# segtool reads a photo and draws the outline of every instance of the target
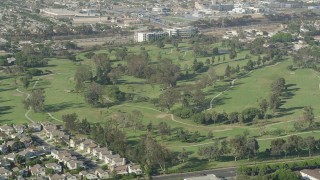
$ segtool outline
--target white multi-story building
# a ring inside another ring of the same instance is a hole
[[[168,36],[169,34],[167,32],[163,32],[162,31],[158,32],[139,32],[135,33],[135,37],[134,38],[136,42],[142,42],[151,40],[155,40],[162,39]]]
[[[167,29],[164,30],[169,34],[170,37],[177,37],[186,38],[190,38],[196,34],[197,34],[198,31],[197,28],[190,26],[186,27],[178,27]]]

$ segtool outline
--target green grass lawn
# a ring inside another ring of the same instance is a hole
[[[177,152],[184,148],[191,153],[191,157],[198,158],[197,152],[200,144],[214,143],[214,140],[205,138],[209,131],[213,131],[214,139],[231,138],[240,134],[247,130],[250,132],[250,136],[258,138],[260,145],[260,150],[263,151],[270,146],[271,140],[266,138],[274,138],[278,136],[266,135],[260,137],[259,130],[259,125],[253,125],[249,126],[238,124],[229,125],[223,124],[206,126],[197,124],[191,120],[174,117],[174,121],[166,111],[161,112],[154,105],[147,102],[141,102],[137,103],[129,102],[124,102],[114,106],[109,106],[98,108],[94,108],[85,103],[82,93],[74,93],[70,92],[75,86],[73,78],[76,69],[80,64],[87,64],[93,66],[93,62],[84,56],[85,53],[80,53],[76,56],[84,61],[78,62],[74,62],[64,59],[50,59],[48,67],[42,68],[43,70],[47,69],[53,72],[53,75],[46,76],[34,77],[29,88],[25,89],[13,84],[13,78],[8,76],[0,71],[0,124],[11,123],[27,123],[25,116],[26,110],[22,103],[26,95],[16,92],[17,88],[25,92],[30,92],[35,81],[39,81],[36,88],[44,88],[46,97],[45,104],[45,113],[36,113],[30,112],[29,116],[36,121],[41,121],[48,120],[59,123],[51,119],[46,112],[50,112],[55,118],[62,119],[62,115],[70,113],[77,113],[80,119],[86,118],[91,122],[99,122],[104,123],[114,112],[130,112],[134,110],[140,110],[144,116],[143,123],[146,125],[151,122],[154,126],[161,122],[167,122],[173,128],[182,128],[191,132],[199,131],[202,137],[199,142],[191,143],[184,143],[179,141],[173,136],[163,139],[159,136],[155,134],[155,138],[170,149]],[[293,122],[289,122],[271,125],[272,123],[297,119],[302,113],[302,108],[309,105],[313,107],[316,116],[320,115],[320,105],[318,101],[320,93],[319,86],[320,79],[311,71],[307,69],[298,69],[293,73],[287,70],[287,66],[293,63],[288,59],[275,66],[265,67],[255,70],[247,76],[237,80],[234,87],[214,100],[214,108],[208,112],[213,111],[230,113],[236,111],[240,112],[246,108],[251,107],[257,107],[260,100],[264,98],[269,99],[270,91],[270,84],[279,77],[284,77],[288,86],[289,97],[285,98],[281,107],[281,112],[276,114],[276,118],[267,121],[269,125],[265,128],[269,131],[280,129],[286,130],[285,135],[296,133],[293,128]],[[161,49],[154,45],[139,45],[127,47],[129,53],[139,53],[141,50],[141,46],[149,53],[153,63],[157,62],[157,57],[160,52],[162,58],[171,59],[175,64],[179,64],[182,69],[186,65],[190,68],[195,57],[188,43],[179,43],[180,52],[170,45],[167,45]],[[161,92],[159,85],[152,86],[142,79],[124,75],[119,80],[118,85],[121,91],[136,94],[143,97],[154,98],[158,97]],[[245,50],[238,53],[238,57],[234,60],[230,60],[228,54],[225,61],[218,62],[216,56],[214,67],[218,75],[223,75],[227,65],[234,66],[242,66],[246,64],[249,59],[244,58],[249,52]],[[225,89],[230,87],[229,82],[220,81],[213,86],[208,87],[204,89],[208,101]],[[130,143],[136,143],[142,134],[146,134],[146,131],[134,131],[131,129],[125,129]],[[178,86],[184,83],[193,83],[207,73],[205,72],[200,74],[196,74],[194,79],[182,81],[178,82]],[[206,166],[215,167],[219,166],[220,162],[213,161],[206,164]],[[311,135],[316,137],[320,137],[320,133],[315,132],[300,135],[304,137]],[[110,54],[106,47],[94,52]],[[111,60],[115,61],[115,50],[110,55]],[[197,57],[198,60],[204,62],[208,57]],[[251,59],[256,60],[258,56],[251,56]],[[209,47],[220,46],[220,44],[214,44]],[[179,60],[179,56],[184,56],[183,60]],[[126,62],[116,62],[113,64],[122,63]],[[229,161],[225,164],[233,163]]]

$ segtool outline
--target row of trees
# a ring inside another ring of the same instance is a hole
[[[228,156],[231,154],[234,158],[235,162],[236,161],[240,158],[247,157],[248,159],[251,157],[255,157],[257,154],[260,146],[259,145],[258,141],[254,138],[249,138],[248,136],[248,132],[246,132],[242,135],[239,135],[233,138],[229,141],[225,140],[221,140],[221,141],[217,140],[211,145],[200,147],[198,150],[198,154],[207,158],[210,159],[218,160],[219,159],[223,156]]]
[[[138,142],[133,145],[129,143],[123,130],[116,124],[114,119],[112,118],[103,126],[100,124],[90,124],[85,120],[80,121],[75,114],[68,114],[63,116],[63,121],[64,119],[66,129],[76,132],[83,134],[82,133],[89,135],[92,140],[103,146],[107,146],[108,148],[121,155],[127,157],[129,160],[140,163],[144,169],[144,172],[148,175],[154,171],[159,168],[164,172],[167,168],[167,166],[172,164],[176,158],[170,151],[160,144],[149,134],[142,136]],[[131,117],[131,119],[142,119],[140,113],[133,111],[132,113],[128,114],[126,118]],[[115,116],[124,116],[118,114]],[[80,128],[85,128],[85,130]]]
[[[315,139],[312,135],[304,138],[300,136],[294,135],[290,136],[286,139],[280,138],[272,140],[270,147],[264,152],[259,152],[260,145],[256,138],[250,138],[248,132],[244,132],[244,135],[238,135],[228,141],[226,140],[217,140],[211,145],[203,146],[198,149],[198,154],[209,159],[219,160],[221,157],[226,156],[232,155],[235,161],[242,158],[246,158],[255,157],[259,158],[260,155],[268,154],[268,156],[282,156],[286,159],[287,155],[298,156],[307,154],[311,157],[316,151],[320,150],[320,140]]]

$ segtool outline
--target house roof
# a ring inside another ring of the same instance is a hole
[[[0,174],[7,174],[11,172],[11,171],[8,170],[2,167],[0,167]]]
[[[306,174],[315,178],[320,179],[320,169],[312,169],[314,170],[308,169],[304,169],[299,172],[301,172]]]
[[[60,167],[60,165],[56,163],[49,163],[44,165],[46,166],[44,167],[49,168],[53,168]]]
[[[135,170],[141,169],[141,166],[139,165],[130,165],[130,169]]]
[[[120,157],[118,158],[119,157],[111,159],[115,162],[122,162],[126,159]]]
[[[50,179],[53,180],[62,180],[63,179],[64,180],[65,179],[64,176],[57,174],[55,174],[51,176]]]
[[[6,125],[2,125],[4,126],[0,126],[0,129],[4,131],[13,131],[13,127]]]
[[[121,166],[114,167],[114,171],[121,172],[127,171],[127,166],[125,165]]]

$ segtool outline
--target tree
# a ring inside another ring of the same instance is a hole
[[[45,95],[44,96],[45,92],[43,89],[33,89],[29,97],[24,100],[24,104],[26,108],[30,108],[35,112],[39,112],[43,110],[44,109]]]
[[[259,146],[258,142],[254,137],[253,139],[249,139],[247,142],[248,153],[248,157],[249,159],[250,155],[256,156],[257,151],[258,151],[260,146]]]
[[[192,95],[193,101],[194,101],[196,105],[201,106],[202,106],[205,100],[205,94],[199,89],[197,89]]]
[[[134,76],[140,78],[146,78],[146,74],[145,72],[147,69],[149,62],[149,58],[146,57],[141,55],[131,55],[126,57],[127,61],[127,71],[128,75]]]
[[[272,178],[271,179],[283,180],[286,179],[295,180],[299,180],[301,179],[299,175],[296,174],[296,173],[289,169],[279,169],[277,170],[272,174]]]
[[[210,59],[206,59],[206,65],[209,66],[211,62]]]
[[[165,173],[167,165],[171,164],[174,158],[173,157],[172,153],[167,149],[156,141],[149,135],[147,135],[141,138],[139,145],[140,149],[140,153],[142,153],[145,160],[145,163],[150,167],[159,167],[163,173],[164,171]]]
[[[92,106],[96,106],[100,104],[103,100],[104,90],[102,86],[98,84],[93,82],[93,84],[92,82],[85,93],[84,92],[85,101]]]
[[[284,78],[280,78],[278,79],[271,84],[271,89],[272,93],[278,95],[276,96],[281,96],[282,92],[286,89],[285,83],[286,83]]]
[[[312,153],[316,148],[316,141],[314,137],[313,136],[309,136],[303,139],[305,140],[303,140],[305,143],[308,149],[309,155],[310,157]]]
[[[199,70],[203,67],[203,62],[198,62],[198,60],[196,59],[194,59],[192,67],[191,67],[194,72],[198,71]]]
[[[26,75],[20,78],[20,80],[24,88],[27,89],[28,88],[30,84],[30,80],[32,79],[32,76],[27,74]]]
[[[233,59],[237,57],[237,54],[235,50],[231,50],[229,55],[230,59]]]
[[[309,106],[305,106],[303,110],[304,110],[303,115],[303,119],[307,124],[308,122],[308,127],[310,128],[314,126],[314,119],[313,108]]]
[[[135,133],[136,131],[136,129],[141,129],[143,126],[142,119],[143,121],[143,113],[142,115],[141,111],[137,110],[134,110],[130,113],[129,117],[130,115],[129,120],[130,118],[130,123],[134,130]]]
[[[165,122],[160,122],[157,127],[158,131],[161,136],[166,135],[170,135],[171,133],[171,127]]]
[[[78,118],[78,115],[75,113],[70,114],[62,115],[62,119],[64,123],[65,129],[70,130],[75,130],[77,129],[76,122]]]
[[[218,79],[218,75],[217,75],[214,67],[209,67],[208,72],[207,70],[207,74],[209,78],[209,80],[212,82],[209,84],[214,84],[217,80]]]
[[[278,110],[281,104],[281,100],[280,97],[276,94],[272,93],[270,97],[269,104],[269,108],[275,112],[277,110]]]
[[[211,131],[209,131],[207,135],[208,140],[209,139],[212,139],[213,137],[213,132]]]
[[[204,156],[209,159],[213,159],[215,160],[220,156],[219,145],[219,141],[214,141],[216,142],[212,145],[208,146],[203,146],[198,149],[198,153],[200,156]]]
[[[274,139],[276,140],[272,140],[271,143],[271,154],[274,155],[280,155],[283,150],[282,148],[283,146],[286,142],[285,140],[281,139]]]
[[[219,51],[218,47],[216,47],[212,49],[212,54],[215,55],[219,55]]]
[[[268,108],[268,103],[266,99],[262,99],[260,103],[259,104],[260,108],[263,113],[264,114],[265,114]]]
[[[110,78],[108,77],[108,73],[110,73],[112,69],[112,65],[108,55],[104,53],[100,53],[102,54],[95,54],[92,58],[95,64],[96,68],[96,77],[97,81],[103,84],[108,83],[108,82]]]
[[[150,74],[145,76],[151,81],[149,82],[156,82],[162,84],[166,86],[175,87],[177,81],[180,76],[180,69],[178,65],[173,64],[171,60],[166,59],[164,60],[163,60],[159,63],[153,68],[147,68],[145,72],[145,74]]]
[[[163,41],[159,40],[157,42],[156,40],[156,45],[160,48],[166,47],[165,46],[165,45]]]
[[[120,90],[118,86],[112,85],[113,86],[108,86],[106,92],[108,97],[115,100],[120,101],[124,100],[125,98],[125,93],[121,91]]]
[[[240,136],[237,136],[231,139],[230,142],[231,145],[233,150],[233,153],[232,153],[234,157],[235,161],[237,161],[237,159],[242,157],[246,155],[248,153],[247,144],[247,140],[246,136],[242,135],[238,135]]]
[[[233,112],[229,114],[229,117],[230,123],[234,123],[238,122],[239,113],[237,112]]]
[[[225,76],[229,78],[230,78],[231,74],[231,68],[228,64],[225,70]]]
[[[230,153],[231,151],[231,149],[230,149],[228,141],[224,139],[225,140],[223,140],[219,143],[221,144],[220,147],[219,152],[220,150],[220,155],[225,155]]]
[[[291,136],[289,136],[287,141],[290,145],[291,143],[291,145],[294,150],[298,155],[299,156],[301,150],[305,148],[305,143],[302,137],[301,136],[293,135]]]
[[[246,65],[247,66],[245,66],[247,71],[250,71],[254,69],[254,64],[252,60],[250,58],[249,60]]]
[[[159,100],[159,105],[164,108],[167,108],[169,111],[174,104],[175,104],[178,99],[180,99],[180,95],[179,91],[170,88],[170,89],[165,90],[161,95],[160,93]]]
[[[186,159],[188,159],[189,154],[188,153],[185,149],[184,147],[182,150],[178,155],[178,159],[184,163]]]
[[[84,82],[87,81],[91,81],[92,79],[92,74],[91,67],[86,65],[80,65],[76,70],[76,72],[74,78],[74,79],[76,83],[75,89],[78,91],[82,91],[83,90],[85,86]]]

